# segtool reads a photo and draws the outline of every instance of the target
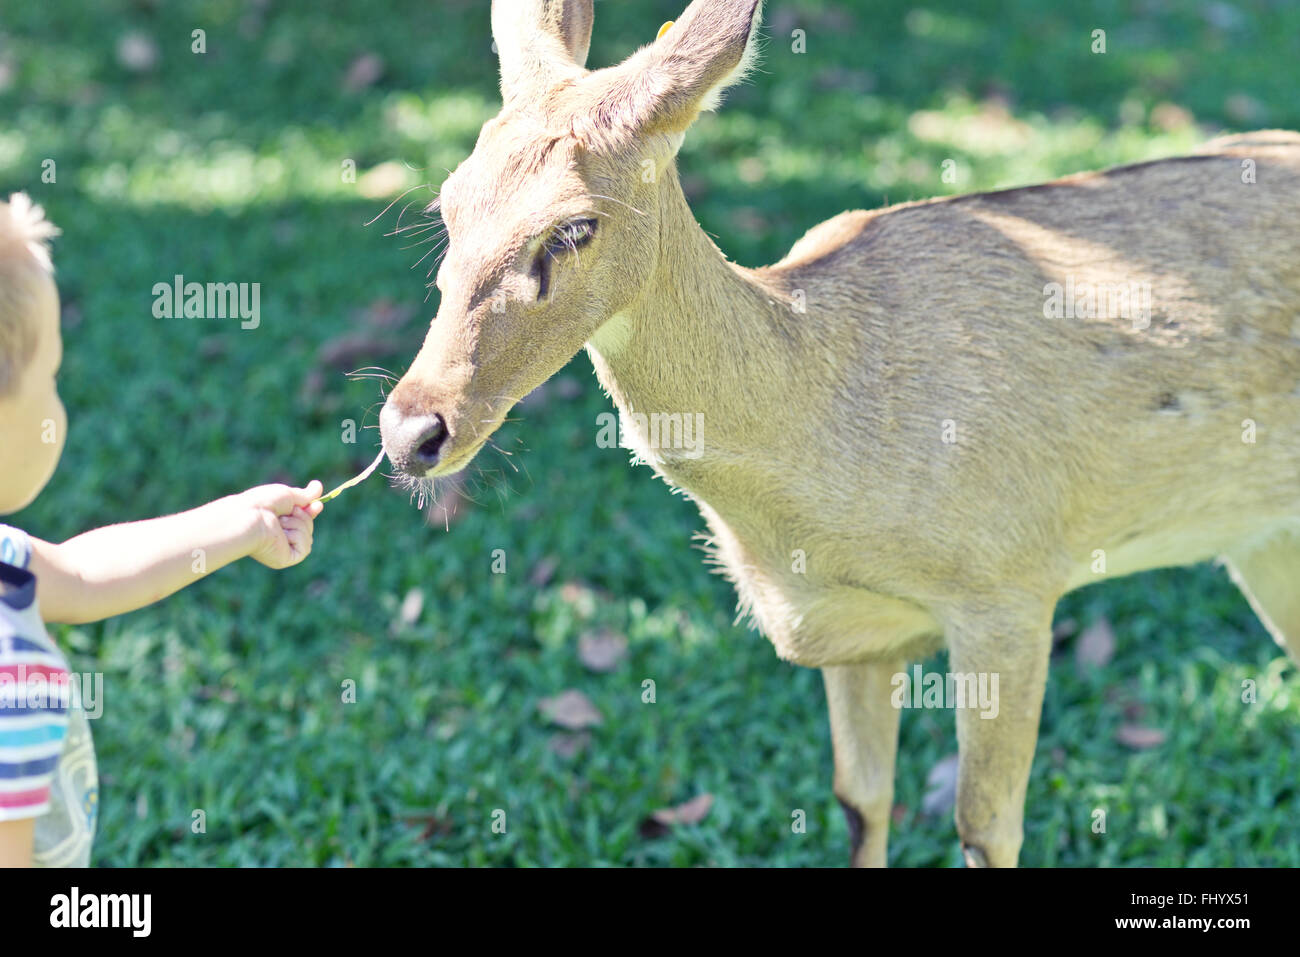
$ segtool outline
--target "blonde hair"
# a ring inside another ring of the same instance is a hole
[[[15,193],[5,202],[0,202],[0,398],[14,390],[22,371],[33,356],[36,344],[36,328],[31,314],[35,304],[37,283],[43,278],[48,279],[54,271],[48,242],[60,231],[45,218],[43,208],[33,203],[25,193]]]

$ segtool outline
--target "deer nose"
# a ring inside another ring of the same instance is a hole
[[[421,474],[434,466],[438,461],[441,449],[448,435],[445,424],[440,415],[405,415],[390,403],[385,405],[380,414],[380,426],[383,446],[394,465],[401,471],[413,474]]]

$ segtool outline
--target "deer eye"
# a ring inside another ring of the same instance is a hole
[[[594,236],[597,226],[597,219],[580,219],[567,222],[557,227],[545,241],[545,251],[555,255],[559,254],[567,250],[575,250],[587,244]]]
[[[551,261],[564,253],[577,250],[588,244],[594,236],[597,226],[597,219],[574,219],[555,228],[544,241],[533,266],[533,274],[539,281],[538,300],[546,297],[549,291]]]

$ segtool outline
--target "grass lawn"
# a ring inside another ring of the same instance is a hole
[[[842,865],[849,834],[831,790],[831,753],[820,674],[781,663],[763,637],[733,625],[734,595],[702,562],[691,536],[704,525],[691,505],[618,450],[596,447],[597,415],[610,409],[582,355],[510,420],[468,475],[451,520],[373,479],[326,508],[309,561],[281,574],[246,561],[153,608],[93,626],[56,629],[77,670],[104,673],[105,712],[94,724],[102,787],[99,865]],[[56,541],[95,525],[175,511],[269,480],[341,482],[369,462],[377,448],[378,383],[343,374],[364,365],[405,369],[438,306],[422,248],[388,236],[401,205],[367,226],[405,188],[423,206],[499,106],[485,0],[283,3],[50,0],[6,5],[0,27],[0,190],[27,189],[65,233],[55,244],[67,351],[60,383],[72,426],[60,472],[34,507],[5,520]],[[1175,154],[1218,130],[1299,126],[1300,5],[1284,0],[1041,3],[772,0],[762,71],[689,134],[679,163],[698,218],[733,258],[749,266],[777,260],[808,227],[846,208],[1031,182],[1099,165]],[[1112,623],[1119,649],[1103,669],[1078,669],[1070,636],[1055,659],[1027,803],[1024,865],[1300,865],[1300,680],[1219,569],[1157,571],[1069,595],[1057,620]],[[950,711],[910,711],[903,716],[891,864],[949,866],[960,860],[951,813],[923,814],[927,773],[956,747]],[[193,281],[260,283],[262,324],[244,331],[236,320],[154,319],[152,288],[180,274]],[[606,66],[648,41],[683,5],[672,0],[602,1],[590,63]],[[566,688],[584,692],[603,719],[584,734],[561,731],[538,708]],[[627,638],[627,656],[610,672],[584,667],[578,639],[605,630]],[[707,793],[715,800],[701,821],[657,834],[642,826],[649,813]],[[1132,750],[1115,737],[1125,724],[1163,730],[1159,746]],[[1091,53],[1093,30],[1106,30],[1106,53]],[[1241,703],[1246,680],[1257,684],[1258,702]],[[1094,810],[1106,811],[1106,833],[1093,833]]]

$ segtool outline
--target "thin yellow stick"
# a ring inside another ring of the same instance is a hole
[[[382,448],[372,464],[360,474],[339,486],[318,500],[322,503],[329,502],[345,490],[358,484],[370,476],[383,460],[385,453]]]

